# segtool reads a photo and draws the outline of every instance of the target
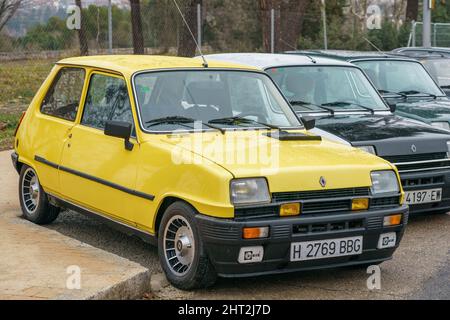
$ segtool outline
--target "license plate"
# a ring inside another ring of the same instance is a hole
[[[440,202],[442,198],[442,189],[429,189],[427,190],[423,190],[411,191],[405,192],[405,199],[407,204],[420,204],[429,203]]]
[[[363,239],[362,235],[357,237],[352,237],[336,239],[314,241],[291,243],[291,250],[290,261],[300,261],[320,259],[361,254],[362,252]]]

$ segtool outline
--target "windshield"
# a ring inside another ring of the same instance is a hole
[[[438,84],[442,87],[450,87],[450,59],[428,59],[421,61],[425,67],[429,72]]]
[[[395,93],[412,93],[439,96],[443,95],[439,88],[420,63],[411,61],[389,60],[375,60],[371,61],[361,61],[353,62],[362,68],[380,91],[383,91]]]
[[[188,71],[176,71],[150,72],[138,74],[134,79],[134,86],[136,93],[141,122],[144,129],[152,131],[169,131],[179,129],[190,130],[194,128],[191,120],[204,122],[204,128],[210,130],[212,126],[228,129],[249,127],[254,128],[268,128],[272,127],[297,128],[302,126],[290,107],[274,84],[266,75],[254,72],[236,71],[202,70],[190,70]],[[246,121],[237,121],[243,117]]]
[[[367,79],[361,70],[353,67],[327,66],[301,66],[297,67],[291,67],[273,68],[266,70],[269,74],[279,86],[292,105],[296,112],[312,112],[343,111],[354,111],[387,110],[387,108],[376,91]]]

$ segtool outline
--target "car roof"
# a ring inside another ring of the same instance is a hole
[[[322,65],[345,66],[350,66],[354,67],[352,64],[334,59],[324,58],[317,58],[311,59],[310,57],[298,55],[279,54],[259,53],[229,53],[225,54],[214,54],[205,56],[208,60],[209,58],[213,59],[248,65],[256,67],[263,70],[274,67],[282,67],[298,65],[307,66]]]
[[[194,58],[185,58],[168,56],[146,55],[102,55],[98,56],[90,56],[74,57],[61,60],[56,64],[63,65],[73,65],[97,68],[108,70],[120,73],[125,76],[130,76],[139,71],[165,69],[184,69],[195,68],[204,69],[202,61]],[[226,63],[222,61],[212,61],[208,61],[209,68],[216,68],[258,70],[255,68],[249,67],[249,66]]]
[[[347,61],[361,60],[380,59],[397,59],[415,61],[415,60],[398,53],[373,51],[361,51],[339,50],[312,50],[308,51],[288,51],[287,53],[291,54],[304,55],[308,55],[316,57],[325,57],[329,58],[342,60]]]
[[[398,48],[391,51],[394,52],[413,51],[421,51],[431,53],[439,52],[444,53],[450,54],[450,48],[442,47],[400,47],[402,48]]]

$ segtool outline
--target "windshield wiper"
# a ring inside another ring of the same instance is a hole
[[[266,127],[280,131],[284,131],[278,126],[274,126],[276,125],[269,124],[246,118],[237,116],[233,116],[235,117],[229,117],[214,119],[209,121],[208,123],[211,124],[228,124],[230,125],[242,123],[249,124],[258,124]]]
[[[387,94],[395,95],[399,96],[403,98],[407,98],[407,95],[403,93],[400,93],[386,90],[382,89],[378,90],[380,94],[384,95]]]
[[[357,103],[340,101],[335,101],[337,102],[332,102],[323,104],[320,106],[347,106],[354,105],[362,109],[364,109],[370,112],[372,113],[370,114],[375,114],[375,110],[371,108]]]
[[[414,95],[428,96],[434,99],[438,98],[437,97],[436,95],[430,93],[426,93],[415,90],[406,90],[408,91],[403,91],[399,93],[403,94],[407,96]]]
[[[303,101],[297,100],[295,101],[289,101],[291,105],[293,105],[304,106],[309,105],[320,108],[321,109],[327,111],[331,113],[331,115],[334,115],[335,111],[334,109],[325,107],[320,105],[315,104]]]
[[[219,130],[222,134],[226,133],[224,129],[207,123],[202,122],[202,121],[191,118],[180,116],[168,116],[170,117],[165,117],[151,120],[146,122],[148,128],[154,126],[162,124],[186,124],[191,123],[200,122],[205,126],[214,129]]]

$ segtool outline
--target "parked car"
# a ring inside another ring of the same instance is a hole
[[[361,67],[396,114],[424,122],[443,129],[450,130],[450,101],[442,90],[423,66],[421,63],[416,60],[402,56],[376,52],[362,52],[331,50],[325,51],[318,50],[303,52],[310,56],[325,57],[348,61]],[[302,54],[302,52],[298,52],[295,54]]]
[[[406,201],[410,206],[410,213],[440,212],[444,213],[450,211],[450,160],[449,155],[450,135],[447,131],[412,120],[394,115],[360,68],[345,61],[304,55],[240,54],[221,54],[208,56],[212,59],[250,65],[266,71],[279,86],[297,114],[303,117],[316,117],[316,133],[328,138],[356,147],[379,156],[395,164],[399,170],[403,187],[406,192]]]
[[[213,285],[216,276],[233,277],[352,265],[378,263],[391,258],[401,240],[408,217],[408,207],[403,204],[403,195],[397,170],[392,164],[360,150],[325,140],[305,130],[314,122],[298,119],[270,77],[254,68],[210,61],[208,66],[197,59],[153,56],[97,56],[65,59],[57,63],[37,93],[19,125],[15,139],[15,150],[12,156],[14,166],[20,174],[19,183],[20,202],[25,218],[39,224],[52,223],[63,208],[69,208],[107,221],[127,232],[157,245],[162,268],[173,285],[183,290]],[[269,149],[268,155],[277,159],[275,164],[248,157],[241,161],[231,161],[259,149]],[[241,143],[246,137],[251,144]]]
[[[438,54],[444,56],[450,57],[450,48],[442,47],[403,47],[392,50],[392,53],[396,54],[413,55],[421,55],[434,54]]]
[[[449,54],[445,54],[437,52],[435,54],[433,51],[429,52],[425,51],[418,51],[420,52],[406,50],[400,53],[404,54],[404,55],[415,59],[421,62],[433,78],[438,84],[448,97],[450,96],[450,50],[448,50]]]

